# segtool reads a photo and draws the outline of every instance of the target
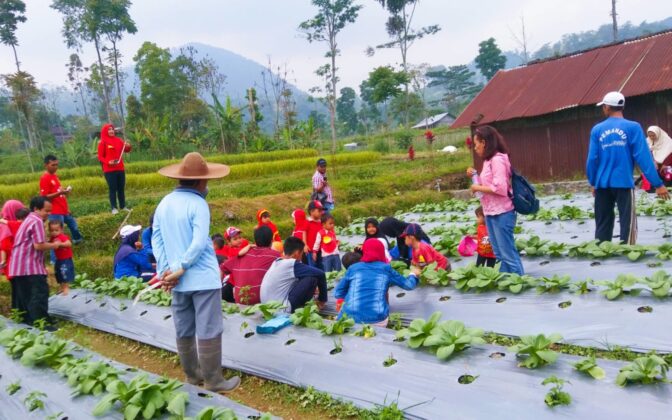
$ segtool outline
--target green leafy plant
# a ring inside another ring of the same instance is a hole
[[[536,287],[538,283],[538,280],[531,276],[527,275],[519,275],[515,273],[508,273],[505,277],[500,280],[498,284],[498,289],[504,291],[508,291],[515,294],[518,294],[525,290],[529,288]]]
[[[663,260],[672,260],[672,243],[668,242],[666,242],[658,247],[656,255],[657,258]]]
[[[424,267],[421,273],[420,278],[421,281],[427,284],[435,286],[441,286],[445,287],[449,285],[450,281],[449,273],[445,270],[437,267],[437,262],[434,262]],[[405,272],[402,274],[406,275],[409,274]]]
[[[324,324],[321,330],[323,335],[340,335],[344,334],[350,330],[355,324],[355,320],[349,317],[344,312],[340,318],[332,322]]]
[[[542,381],[541,385],[548,385],[550,384],[554,385],[549,391],[546,395],[544,400],[547,406],[552,407],[560,405],[567,405],[571,404],[571,397],[569,393],[563,391],[563,388],[566,383],[570,383],[569,381],[559,378],[555,376],[550,376]]]
[[[73,396],[82,395],[92,395],[97,396],[102,394],[109,383],[119,379],[121,372],[107,363],[100,361],[90,361],[87,359],[71,359],[61,364],[58,370],[61,375],[67,378],[68,385],[74,388]]]
[[[552,334],[547,337],[543,334],[539,334],[535,336],[520,336],[521,342],[508,348],[509,351],[516,352],[517,356],[526,356],[519,364],[520,367],[524,367],[530,369],[535,369],[542,366],[553,363],[557,360],[558,354],[550,348],[553,344],[561,340],[562,336],[558,334]]]
[[[324,324],[323,318],[319,315],[318,309],[314,302],[313,303],[307,304],[302,308],[297,309],[290,317],[290,319],[294,325],[308,328],[313,329],[321,330]]]
[[[574,368],[578,371],[591,376],[592,377],[599,380],[604,379],[606,375],[605,371],[600,367],[597,364],[595,356],[590,356],[573,364]]]
[[[663,270],[659,270],[650,277],[645,277],[643,283],[652,289],[650,290],[654,296],[658,298],[665,298],[669,297],[670,290],[672,287],[672,277],[667,272]]]
[[[240,308],[237,304],[228,302],[222,301],[221,305],[222,309],[223,312],[230,315],[235,314],[240,312]]]
[[[176,391],[183,385],[178,381],[162,379],[154,383],[148,382],[147,375],[135,376],[128,384],[120,380],[116,380],[108,384],[106,388],[108,393],[96,406],[93,411],[93,416],[99,416],[108,412],[116,402],[120,403],[125,420],[133,420],[140,416],[146,419],[152,419],[167,413],[183,418],[188,398],[188,393]]]
[[[390,264],[392,268],[400,274],[404,274],[407,269],[408,271],[408,266],[405,262],[396,260],[392,260]]]
[[[402,318],[403,314],[398,312],[393,312],[388,315],[390,316],[389,317],[388,328],[391,328],[392,330],[399,331],[402,329]]]
[[[431,335],[424,340],[423,346],[431,348],[439,360],[446,360],[451,357],[454,353],[463,351],[469,346],[477,344],[485,344],[483,338],[484,330],[473,328],[466,328],[462,322],[452,320],[443,322],[438,325],[431,331]]]
[[[594,283],[591,279],[586,279],[581,281],[572,283],[570,285],[570,290],[575,294],[576,294],[580,295],[589,293],[593,290],[589,287]]]
[[[237,420],[238,418],[233,410],[229,408],[219,407],[214,407],[206,407],[200,411],[195,417],[191,418],[187,418],[186,420]]]
[[[449,277],[456,281],[455,286],[458,290],[465,292],[472,290],[479,292],[487,291],[497,288],[498,282],[507,275],[499,271],[500,267],[499,263],[493,268],[485,266],[478,267],[473,264],[469,264],[468,266],[457,269],[449,273]]]
[[[64,362],[73,357],[70,353],[70,348],[67,341],[58,339],[51,339],[46,337],[42,334],[39,334],[31,347],[26,349],[21,356],[20,362],[26,366],[41,366],[45,365],[50,367],[57,368]]]
[[[606,296],[610,300],[614,300],[626,293],[635,296],[641,292],[641,289],[632,289],[631,287],[638,283],[639,280],[636,276],[628,274],[621,274],[613,281],[599,281],[594,284],[606,287],[606,289],[601,291],[600,293]]]
[[[416,349],[424,345],[425,340],[431,335],[433,330],[437,327],[438,323],[441,319],[442,313],[438,311],[433,313],[427,321],[420,319],[416,319],[411,322],[408,328],[401,329],[396,334],[396,338],[403,338],[407,339],[409,347]]]
[[[568,275],[562,276],[556,275],[551,276],[553,277],[541,277],[537,285],[536,289],[539,294],[546,293],[557,293],[561,291],[570,287],[571,281],[571,277]]]
[[[20,380],[17,381],[12,383],[11,383],[5,388],[7,392],[9,395],[13,395],[21,389],[22,387],[20,383]]]
[[[669,364],[661,357],[654,354],[649,355],[637,358],[631,363],[621,368],[616,379],[616,384],[620,386],[624,386],[630,383],[634,383],[649,384],[661,382],[668,382],[667,377],[667,372],[669,369]]]
[[[30,412],[34,411],[38,409],[44,409],[44,402],[41,400],[48,395],[43,392],[39,391],[33,391],[28,394],[24,400],[24,404]]]
[[[258,311],[258,303],[254,305],[246,306],[242,309],[240,310],[240,314],[246,316],[250,316],[255,315]]]
[[[367,338],[371,338],[376,336],[376,332],[374,328],[370,325],[364,325],[361,329],[352,334],[354,335],[352,336],[357,336]]]
[[[276,301],[267,301],[269,302],[258,304],[257,309],[262,315],[265,320],[269,320],[273,318],[277,312],[287,307],[282,302]]]

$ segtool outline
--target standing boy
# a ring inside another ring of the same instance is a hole
[[[329,214],[325,214],[321,217],[323,228],[318,232],[313,249],[313,256],[315,261],[319,252],[322,259],[322,268],[324,272],[341,271],[341,262],[339,252],[339,243],[334,228],[334,217]]]
[[[595,238],[600,241],[612,241],[615,219],[614,204],[618,207],[620,223],[620,243],[636,244],[637,230],[633,169],[635,162],[649,181],[659,197],[665,200],[669,199],[669,194],[657,172],[642,129],[638,123],[625,119],[623,113],[626,98],[619,92],[608,92],[597,106],[601,106],[606,119],[594,126],[591,132],[586,168],[588,180],[593,189],[595,200],[595,217],[596,227]]]
[[[69,228],[73,244],[79,244],[83,239],[78,227],[76,220],[70,212],[67,198],[71,191],[70,187],[63,189],[60,180],[56,173],[59,166],[59,162],[56,156],[50,155],[45,156],[44,161],[45,172],[40,179],[40,195],[45,197],[52,203],[52,211],[49,217],[49,221],[58,221],[65,225]]]
[[[57,249],[61,247],[61,242],[57,240],[52,243],[47,242],[45,232],[44,223],[47,219],[52,209],[52,204],[43,196],[31,198],[30,207],[31,212],[22,223],[15,237],[12,253],[12,262],[9,269],[9,275],[12,279],[12,286],[16,288],[17,309],[23,312],[23,322],[31,326],[36,321],[42,319],[50,321],[48,313],[48,304],[49,290],[47,280],[47,273],[44,263],[44,251]],[[47,330],[54,331],[54,326],[48,325]]]
[[[321,220],[323,213],[323,206],[319,201],[313,200],[308,204],[309,217],[307,220],[307,226],[304,235],[303,243],[305,244],[304,250],[305,256],[305,261],[308,265],[316,267],[321,267],[322,262],[321,253],[320,251],[314,251],[315,242],[318,234],[323,228]]]
[[[72,243],[67,235],[63,232],[63,223],[59,221],[50,220],[48,225],[50,234],[50,242],[53,243],[57,241],[61,242],[61,247],[54,251],[56,259],[54,268],[56,279],[61,288],[60,292],[62,296],[67,296],[69,292],[69,283],[73,282],[75,276],[73,258]]]

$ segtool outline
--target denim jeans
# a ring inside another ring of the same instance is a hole
[[[335,206],[333,202],[325,202],[324,205],[324,212],[327,214],[334,210]]]
[[[521,260],[514,241],[514,230],[516,223],[516,214],[514,210],[497,215],[488,215],[485,217],[490,241],[497,259],[501,262],[500,272],[514,273],[523,275],[524,271]]]
[[[340,255],[336,254],[334,255],[330,255],[322,258],[322,262],[323,270],[325,273],[334,271],[339,272],[342,268],[341,262]]]

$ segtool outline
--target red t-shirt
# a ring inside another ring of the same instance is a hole
[[[54,250],[55,255],[57,260],[64,260],[73,258],[73,254],[71,246],[66,248],[59,248]],[[65,234],[63,233],[55,237],[51,237],[50,242],[54,242],[57,240],[64,243],[71,239]]]
[[[487,230],[487,226],[485,224],[477,226],[477,253],[481,256],[487,258],[496,258],[494,254]]]
[[[237,257],[241,249],[249,245],[249,241],[244,239],[243,240],[240,247],[233,247],[229,245],[224,245],[221,249],[216,251],[216,254],[223,256],[229,259]]]
[[[40,196],[47,196],[59,192],[61,188],[61,184],[58,175],[45,172],[40,179]],[[52,204],[52,214],[57,215],[68,215],[69,211],[67,199],[65,195],[58,195],[50,200]]]
[[[448,264],[447,258],[437,251],[430,245],[424,242],[420,242],[419,250],[412,249],[412,264],[414,265],[423,266],[437,261],[437,268],[446,269]]]
[[[242,303],[250,305],[260,303],[260,289],[264,276],[274,261],[280,257],[280,253],[270,248],[257,247],[251,249],[248,253],[241,257],[236,257],[229,259],[220,266],[223,275],[230,274],[229,283],[234,286],[234,296],[236,303]],[[241,289],[247,288],[245,303],[241,301]]]
[[[312,249],[313,251],[317,235],[323,228],[321,221],[318,220],[316,221],[311,218],[307,221],[306,234],[307,242],[306,244],[311,251]]]

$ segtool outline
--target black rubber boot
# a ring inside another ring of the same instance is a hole
[[[235,376],[227,380],[222,375],[221,359],[222,345],[222,337],[220,335],[215,338],[206,340],[198,340],[198,358],[205,381],[205,388],[210,391],[220,393],[227,393],[236,389],[240,384],[240,377]]]
[[[197,350],[195,337],[190,337],[188,338],[178,338],[176,339],[178,353],[183,370],[187,378],[187,383],[194,385],[202,385],[204,382],[204,378],[199,365],[198,353]]]

